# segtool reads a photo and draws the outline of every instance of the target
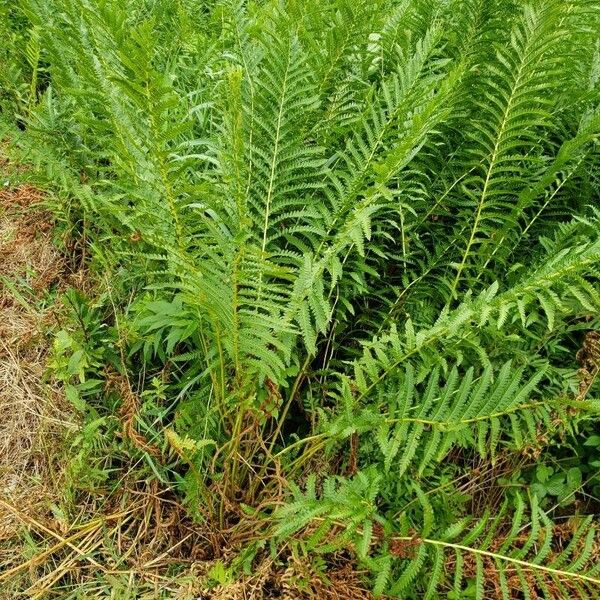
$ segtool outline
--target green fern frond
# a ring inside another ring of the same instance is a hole
[[[463,255],[458,264],[453,289],[457,289],[474,248],[479,248],[480,255],[486,255],[487,225],[502,222],[502,213],[511,207],[510,198],[518,194],[518,186],[531,152],[539,142],[539,130],[546,128],[551,121],[551,86],[560,84],[560,72],[557,65],[560,57],[555,48],[560,45],[562,34],[561,13],[557,3],[549,2],[542,8],[525,7],[523,19],[512,30],[510,47],[498,52],[483,93],[484,101],[479,105],[485,119],[474,124],[474,146],[469,151],[480,166],[474,174],[468,176],[461,186],[467,208],[473,206],[474,212],[466,226]]]

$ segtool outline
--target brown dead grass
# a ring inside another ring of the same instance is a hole
[[[296,561],[289,561],[288,566],[275,567],[272,561],[266,560],[252,576],[224,586],[218,586],[210,591],[200,591],[199,599],[204,600],[364,600],[372,600],[373,596],[364,586],[353,566],[349,561],[328,570],[326,578],[307,571],[306,566]]]
[[[0,568],[8,569],[21,559],[14,544],[24,524],[22,514],[33,518],[48,511],[48,502],[56,497],[61,474],[53,463],[53,446],[59,444],[65,430],[72,426],[71,418],[59,390],[54,386],[43,383],[48,347],[43,333],[48,311],[37,311],[24,301],[24,293],[33,304],[59,279],[62,271],[62,259],[52,244],[51,235],[52,222],[46,212],[33,210],[42,198],[41,192],[30,186],[24,185],[16,188],[4,187],[0,190],[0,313],[0,478],[4,484],[0,487]]]
[[[585,398],[600,373],[600,331],[591,330],[585,334],[582,346],[577,355],[577,359],[581,367],[579,371],[580,380],[579,391],[577,398],[581,400]]]

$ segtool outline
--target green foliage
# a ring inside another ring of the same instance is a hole
[[[371,574],[375,591],[398,597],[509,598],[516,587],[524,597],[596,597],[600,578],[590,517],[598,492],[595,428],[598,420],[597,358],[586,357],[586,385],[577,378],[584,335],[600,328],[600,41],[600,9],[591,1],[376,0],[265,1],[23,0],[6,10],[2,106],[19,114],[33,160],[44,167],[69,198],[69,217],[83,233],[104,292],[94,302],[72,297],[76,326],[58,335],[52,368],[79,409],[90,412],[81,447],[108,430],[123,398],[102,391],[105,366],[139,383],[141,410],[134,425],[165,452],[162,465],[142,452],[154,475],[175,482],[194,515],[222,528],[239,522],[241,511],[277,543],[297,543],[314,559],[348,549]],[[575,512],[568,541],[551,521],[566,516],[557,509]],[[209,577],[214,584],[234,578],[229,566],[218,563]],[[284,480],[293,493],[277,511]]]
[[[487,512],[479,519],[464,518],[442,529],[437,529],[431,505],[421,490],[418,498],[425,506],[419,531],[402,529],[396,534],[391,524],[378,515],[375,505],[379,476],[363,473],[340,484],[330,479],[324,482],[322,495],[317,497],[313,480],[309,480],[305,493],[296,490],[294,500],[278,514],[283,522],[276,534],[284,538],[318,518],[321,525],[303,542],[315,552],[329,552],[338,548],[351,547],[377,574],[375,592],[381,594],[385,589],[392,597],[437,597],[442,590],[451,598],[473,597],[478,598],[494,597],[508,599],[513,597],[515,584],[526,595],[532,587],[550,599],[557,590],[564,597],[594,598],[598,584],[598,564],[593,561],[595,530],[590,526],[592,518],[588,517],[577,523],[568,544],[564,545],[554,539],[553,524],[539,507],[535,495],[528,511],[522,498],[518,495],[503,504],[493,515]],[[448,577],[443,568],[452,564],[452,578]],[[415,585],[420,588],[420,594],[415,594]],[[431,537],[434,527],[439,533]]]

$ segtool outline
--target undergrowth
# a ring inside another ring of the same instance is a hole
[[[243,1],[237,0],[22,0],[0,4],[0,105],[13,152],[50,192],[62,252],[85,266],[87,284],[57,291],[63,318],[54,331],[48,369],[82,423],[69,438],[65,498],[71,524],[83,504],[119,517],[117,525],[90,519],[82,551],[105,570],[99,581],[65,566],[48,572],[44,590],[74,595],[123,587],[123,598],[229,593],[234,597],[366,598],[372,595],[400,598],[596,598],[600,590],[599,540],[594,527],[599,510],[600,232],[600,8],[596,1],[370,0]],[[155,547],[162,570],[151,586],[143,551],[145,543]],[[161,530],[162,518],[144,498],[167,502],[178,528]],[[135,553],[144,576],[110,566]],[[115,546],[96,555],[102,522]],[[176,590],[173,583],[193,575],[196,584]],[[190,575],[189,562],[205,571]]]

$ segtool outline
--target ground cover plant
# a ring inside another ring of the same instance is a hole
[[[60,316],[52,326],[46,377],[55,390],[60,386],[78,424],[65,438],[65,474],[55,519],[68,524],[60,548],[30,535],[29,553],[0,576],[0,583],[59,597],[206,598],[596,598],[600,592],[600,541],[595,528],[600,505],[599,373],[600,369],[600,6],[595,0],[486,1],[482,0],[20,0],[0,4],[0,106],[7,151],[49,195],[57,246],[85,275],[47,289]],[[92,559],[75,570],[76,558],[51,567],[43,561],[71,544],[73,530],[89,533],[78,554]],[[79,531],[83,503],[121,523],[107,526],[103,551],[99,551],[102,516]],[[153,511],[163,498],[178,529],[173,533]],[[134,567],[122,567],[145,544],[156,549],[156,559],[140,554]],[[13,275],[7,272],[2,285],[27,304]],[[41,584],[26,580],[23,566],[39,568]],[[162,567],[149,584],[140,565]],[[208,563],[200,574],[181,565]]]

